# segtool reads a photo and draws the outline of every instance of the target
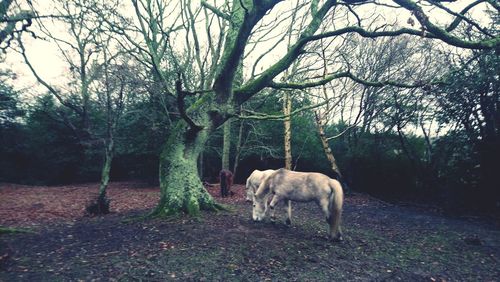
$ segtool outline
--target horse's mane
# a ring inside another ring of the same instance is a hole
[[[267,194],[269,190],[269,183],[272,175],[274,175],[274,173],[270,176],[265,178],[264,181],[261,182],[256,192],[255,193],[255,197],[260,199],[262,196]]]
[[[277,170],[276,170],[271,174],[264,179],[265,180],[261,182],[256,192],[255,191],[255,196],[258,198],[262,198],[263,196],[261,195],[266,195],[269,191],[270,189],[271,181],[273,181],[274,176],[278,174],[283,173],[288,170],[281,168]]]

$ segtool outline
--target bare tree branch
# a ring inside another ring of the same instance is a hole
[[[83,113],[82,109],[71,103],[65,100],[56,89],[46,82],[38,73],[34,68],[30,61],[29,60],[26,54],[26,51],[21,39],[18,39],[19,46],[21,51],[20,52],[23,57],[25,62],[39,83],[43,85],[50,93],[54,95],[59,102],[63,105],[73,110],[77,113],[81,115],[83,114]]]
[[[241,115],[236,117],[240,119],[262,120],[274,120],[283,121],[297,114],[302,112],[320,107],[326,104],[329,101],[325,101],[320,103],[312,105],[305,106],[294,110],[289,114],[273,115],[271,115],[263,113],[259,113],[248,110],[244,111],[248,113],[251,115]]]
[[[231,21],[231,16],[224,13],[215,7],[209,4],[205,1],[201,1],[201,5],[212,12],[213,13],[219,17],[225,20],[230,21]]]

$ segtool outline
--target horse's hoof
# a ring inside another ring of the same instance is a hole
[[[336,243],[341,242],[343,241],[343,237],[341,236],[335,236],[337,237],[333,237],[331,240]]]
[[[287,218],[285,222],[287,226],[288,225],[291,225],[291,220]]]

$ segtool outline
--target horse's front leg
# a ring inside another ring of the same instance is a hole
[[[278,195],[274,194],[274,195],[269,205],[270,211],[270,216],[272,220],[275,220],[276,216],[275,215],[275,208],[277,204],[278,204],[281,199]]]

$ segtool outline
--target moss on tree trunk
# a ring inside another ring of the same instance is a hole
[[[105,198],[106,196],[106,191],[109,183],[111,166],[114,155],[114,142],[115,141],[111,140],[107,142],[105,154],[105,160],[102,168],[101,177],[101,181],[99,191],[99,198]]]
[[[229,170],[230,164],[230,158],[231,138],[231,119],[229,119],[224,123],[223,128],[223,140],[222,161],[222,166],[221,164],[222,169],[224,169]]]
[[[196,130],[190,129],[185,121],[179,121],[174,128],[164,146],[160,155],[160,168],[159,168],[161,196],[159,203],[152,213],[151,216],[169,216],[183,213],[195,216],[199,215],[201,210],[220,210],[224,208],[221,205],[217,204],[203,186],[198,174],[197,161],[208,137],[208,129]]]
[[[91,215],[102,215],[110,213],[110,200],[107,198],[106,193],[109,182],[111,166],[114,155],[114,142],[111,138],[106,144],[105,153],[105,158],[101,174],[101,181],[97,198],[86,207],[86,212]]]

